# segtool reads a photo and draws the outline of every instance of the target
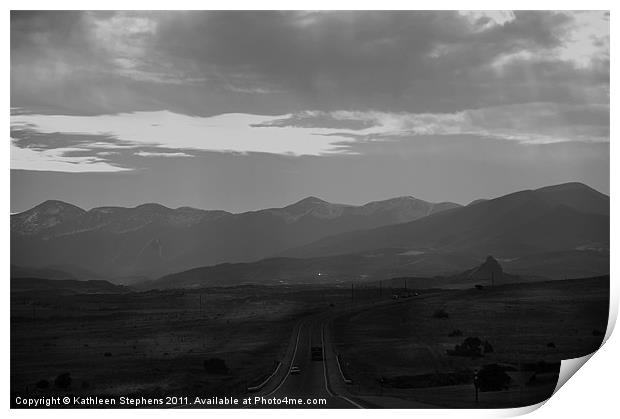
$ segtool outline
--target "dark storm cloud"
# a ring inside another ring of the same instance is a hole
[[[264,123],[250,125],[253,127],[259,128],[264,127],[292,127],[315,128],[324,128],[343,129],[360,130],[365,128],[369,128],[377,124],[371,120],[356,118],[353,116],[336,118],[332,113],[313,111],[306,111],[290,115],[290,116],[278,119]],[[338,135],[336,134],[326,134],[329,135]]]
[[[512,21],[483,30],[456,12],[399,12],[296,13],[252,12],[220,12],[180,17],[182,24],[174,17],[164,21],[158,34],[158,48],[167,52],[182,65],[197,68],[197,74],[218,74],[231,85],[258,86],[266,90],[277,89],[294,92],[309,109],[354,109],[407,110],[417,112],[448,112],[468,108],[513,102],[512,94],[516,93],[518,102],[539,101],[559,98],[564,101],[582,100],[572,87],[564,85],[567,80],[579,79],[579,91],[599,82],[600,74],[581,71],[572,63],[559,60],[540,60],[535,54],[562,46],[573,18],[568,15],[548,12],[517,12]],[[506,73],[497,71],[493,64],[499,57],[518,53],[526,50],[534,58],[514,60]],[[532,97],[523,92],[520,85],[532,82],[533,75],[537,84],[548,87]]]
[[[464,134],[530,143],[544,143],[573,141],[592,142],[606,142],[609,138],[609,105],[600,105],[566,104],[543,102],[505,105],[469,110],[453,113],[424,114],[347,111],[325,112],[301,112],[263,124],[256,124],[255,127],[328,127],[334,130],[315,135],[334,137],[351,138],[357,141],[346,143],[335,143],[337,146],[355,150],[358,142],[363,140],[381,143],[393,137],[405,138],[420,135],[447,135]],[[353,132],[343,130],[358,130]]]
[[[124,146],[132,146],[131,142],[119,140],[115,136],[105,135],[94,135],[61,133],[41,133],[31,127],[13,127],[10,134],[13,144],[21,148],[44,149],[67,148],[71,147],[90,146],[93,144],[99,144],[106,148],[120,148]]]
[[[45,46],[55,46],[66,53],[73,51],[83,54],[93,45],[89,36],[90,31],[86,21],[84,12],[76,11],[11,11],[11,48],[12,56],[16,58],[19,52],[25,49],[32,49],[39,53],[45,53]]]
[[[55,107],[66,113],[103,113],[138,110],[170,110],[187,114],[206,115],[231,111],[274,114],[304,110],[373,109],[386,111],[445,112],[502,104],[538,101],[582,102],[588,100],[604,103],[608,100],[608,57],[601,56],[601,63],[583,67],[548,52],[566,45],[571,38],[575,16],[568,13],[540,12],[516,12],[511,20],[496,25],[489,17],[471,19],[454,12],[398,12],[104,12],[71,13],[67,12],[12,13],[12,104],[51,112]]]
[[[123,171],[129,168],[139,170],[145,166],[145,159],[160,158],[168,158],[193,157],[192,151],[167,148],[160,146],[121,140],[112,135],[95,135],[60,133],[56,132],[50,133],[41,133],[27,126],[11,129],[11,137],[12,145],[21,149],[37,151],[51,151],[49,159],[58,159],[76,166],[82,164],[83,171],[87,172],[92,169],[91,163],[104,164],[109,168]],[[41,170],[45,170],[49,166],[42,165]]]

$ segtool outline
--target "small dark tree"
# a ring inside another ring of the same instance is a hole
[[[482,356],[482,341],[477,337],[468,337],[460,344],[456,344],[453,350],[447,350],[447,355],[457,356],[478,357]]]
[[[479,348],[482,343],[482,341],[477,337],[467,337],[463,342],[463,346],[470,348]]]
[[[70,387],[72,380],[70,374],[71,373],[64,373],[57,376],[54,382],[55,386],[62,389],[66,389],[66,388]]]
[[[511,380],[502,367],[497,364],[489,364],[482,367],[478,374],[478,380],[480,391],[495,391],[507,389]]]

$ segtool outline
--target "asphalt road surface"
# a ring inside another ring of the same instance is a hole
[[[329,383],[329,377],[335,372],[327,369],[336,368],[334,356],[328,356],[322,361],[313,361],[311,357],[311,346],[324,346],[323,319],[318,318],[310,319],[301,324],[298,334],[291,366],[296,366],[302,371],[298,374],[287,373],[282,381],[272,390],[263,397],[268,398],[274,398],[279,399],[290,398],[303,400],[304,404],[300,406],[283,405],[270,407],[330,408],[359,408],[363,406],[348,398],[334,393]],[[283,366],[288,370],[289,364]]]

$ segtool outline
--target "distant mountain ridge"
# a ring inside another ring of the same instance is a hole
[[[303,245],[331,234],[400,223],[461,206],[453,203],[431,203],[411,197],[401,197],[359,206],[330,203],[315,197],[309,197],[287,206],[235,214],[218,210],[203,210],[186,207],[173,209],[157,204],[144,204],[133,208],[115,207],[99,207],[86,211],[76,206],[59,201],[47,201],[21,213],[11,215],[12,264],[27,267],[47,267],[51,265],[76,265],[95,273],[110,276],[146,275],[157,276],[194,267],[225,262],[246,262],[271,256],[292,247]]]
[[[249,263],[228,263],[196,268],[164,276],[158,279],[135,284],[136,288],[144,290],[150,289],[197,288],[220,286],[235,286],[249,284],[274,285],[316,284],[347,285],[358,283],[375,283],[380,280],[402,280],[407,279],[411,287],[428,288],[469,288],[475,285],[489,286],[520,282],[527,282],[554,279],[566,279],[566,276],[553,275],[553,271],[536,266],[536,274],[527,271],[527,264],[521,266],[526,271],[519,275],[506,272],[498,260],[489,255],[481,264],[479,259],[468,255],[444,253],[426,254],[409,254],[399,253],[394,249],[385,249],[368,254],[352,254],[311,258],[269,258]],[[588,270],[588,265],[596,266],[598,255],[594,255],[590,252],[582,252],[584,257],[579,264],[583,270],[572,278],[587,277],[593,272],[603,272],[605,267],[592,271]],[[563,259],[575,260],[575,254],[569,253]],[[550,259],[562,258],[562,255],[555,254]],[[511,264],[511,267],[519,268],[519,264]],[[555,263],[552,259],[551,269]],[[543,259],[548,255],[541,255]]]
[[[344,233],[326,238],[300,248],[282,252],[286,257],[272,258],[250,263],[206,266],[169,275],[142,285],[147,288],[186,288],[254,283],[268,284],[365,282],[397,277],[415,278],[415,283],[443,287],[470,287],[475,284],[486,285],[537,280],[588,277],[607,274],[609,270],[609,197],[580,184],[566,184],[535,190],[521,191],[490,200],[481,200],[467,206],[427,216],[414,221],[372,229]],[[503,257],[499,259],[488,255],[497,251]],[[504,272],[502,265],[507,266],[510,273]]]
[[[22,273],[42,268],[65,271],[80,279],[85,271],[89,279],[108,278],[115,283],[134,284],[149,278],[166,277],[152,283],[166,287],[250,283],[291,283],[358,280],[403,276],[450,277],[466,271],[491,254],[518,277],[561,278],[609,274],[609,197],[577,182],[512,193],[493,199],[478,200],[467,206],[448,203],[434,204],[406,196],[357,206],[330,203],[315,197],[309,197],[288,206],[236,214],[187,208],[170,209],[156,204],[147,204],[133,208],[103,207],[85,211],[72,205],[52,201],[11,217],[11,264],[19,267]],[[324,271],[320,278],[315,277],[317,271]]]
[[[205,210],[188,207],[181,207],[174,209],[155,203],[142,204],[135,207],[97,207],[87,211],[72,204],[56,200],[48,200],[28,210],[11,215],[11,231],[20,234],[39,234],[46,231],[49,236],[60,235],[99,229],[121,233],[142,227],[152,222],[163,221],[169,224],[190,226],[203,221],[225,216],[239,216],[267,212],[278,215],[289,222],[293,222],[303,217],[308,216],[325,219],[332,219],[344,216],[369,216],[375,214],[391,214],[393,218],[384,222],[389,223],[405,222],[446,210],[460,207],[460,205],[450,202],[432,203],[409,196],[398,197],[380,201],[374,201],[360,206],[331,203],[312,196],[282,208],[272,208],[235,214],[221,210]]]
[[[86,280],[82,281],[73,279],[50,279],[25,277],[23,278],[11,278],[11,293],[17,293],[24,292],[28,293],[37,292],[45,292],[47,295],[52,294],[66,295],[75,294],[113,294],[126,293],[132,291],[124,286],[112,284],[110,282],[102,280]]]
[[[11,232],[15,231],[24,234],[36,234],[44,230],[63,224],[79,217],[86,213],[86,211],[74,205],[55,200],[48,200],[29,210],[16,214],[11,215]]]
[[[498,254],[506,258],[544,252],[573,250],[589,246],[609,249],[609,197],[580,183],[570,183],[532,190],[520,191],[497,198],[483,201],[450,211],[441,212],[410,222],[360,231],[347,232],[325,238],[306,246],[284,252],[283,256],[300,257],[314,257],[365,252],[376,248],[400,248],[406,251],[436,251],[467,252],[481,257],[490,254]]]
[[[167,275],[152,281],[146,281],[135,286],[142,289],[194,288],[217,286],[230,286],[246,284],[282,285],[299,284],[349,284],[353,282],[365,282],[406,275],[411,272],[411,264],[416,265],[419,275],[430,277],[439,273],[446,275],[463,270],[475,264],[478,260],[465,256],[447,254],[439,255],[432,255],[429,259],[424,256],[401,254],[393,249],[384,249],[371,254],[354,254],[312,258],[269,258],[247,263],[226,263],[196,268]]]
[[[42,234],[48,237],[98,230],[120,233],[138,229],[150,223],[161,222],[171,225],[191,226],[206,219],[213,219],[230,213],[218,210],[212,211],[183,207],[176,209],[171,209],[162,205],[153,203],[143,204],[133,208],[117,207],[99,207],[86,211],[74,205],[59,201],[49,200],[23,212],[11,215],[11,232],[24,235],[31,235]]]

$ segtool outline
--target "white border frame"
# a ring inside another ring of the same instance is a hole
[[[329,418],[345,415],[376,417],[387,415],[394,417],[444,417],[475,418],[516,416],[534,411],[531,417],[540,418],[561,418],[607,417],[617,410],[617,384],[620,377],[619,359],[615,356],[620,354],[618,337],[610,334],[617,318],[619,288],[617,279],[618,263],[616,248],[612,245],[611,277],[610,320],[605,343],[578,373],[576,378],[570,379],[548,402],[530,407],[517,409],[465,410],[405,410],[321,411],[320,415]],[[10,109],[10,9],[50,9],[50,4],[59,9],[87,9],[134,10],[180,9],[195,10],[208,9],[239,10],[271,9],[346,10],[360,9],[371,10],[410,9],[417,6],[421,9],[440,10],[466,9],[477,10],[511,9],[546,10],[611,10],[612,20],[615,15],[612,1],[591,0],[586,2],[568,1],[536,1],[528,0],[501,2],[471,0],[467,2],[461,1],[435,0],[431,3],[413,4],[407,1],[387,0],[373,2],[320,0],[291,2],[282,0],[209,2],[193,0],[177,0],[173,2],[155,1],[145,2],[125,0],[91,1],[87,3],[71,0],[62,0],[53,2],[38,0],[9,1],[3,28],[3,56],[6,61],[2,68],[4,82],[2,88],[6,103],[6,110]],[[154,418],[175,415],[198,417],[235,418],[249,415],[258,419],[293,415],[299,419],[315,419],[317,412],[310,410],[283,411],[255,410],[204,410],[200,409],[184,410],[88,410],[77,409],[73,410],[12,410],[11,414],[17,417],[27,417],[44,415],[53,419],[71,417],[81,418],[86,414],[94,418],[103,418],[110,414],[122,417],[145,417]],[[9,216],[3,218],[3,239],[1,243],[0,256],[5,274],[3,278],[5,309],[0,336],[9,336],[10,278]],[[2,346],[3,376],[0,393],[5,408],[9,410],[10,378],[10,340],[5,338],[6,344]],[[6,166],[1,175],[3,206],[10,212],[10,168],[10,143],[6,141],[3,156]],[[611,181],[610,190],[612,214],[620,214],[620,208],[617,199],[619,170],[611,163]],[[616,216],[611,216],[611,241],[618,237],[618,224]],[[610,156],[612,162],[619,162],[617,148],[612,142]],[[8,134],[10,126],[10,116],[8,111],[4,131]],[[611,50],[616,45],[613,28],[611,34]],[[612,121],[614,114],[614,97],[611,93]],[[614,137],[615,129],[612,123],[610,138]],[[611,75],[616,74],[612,58]]]

